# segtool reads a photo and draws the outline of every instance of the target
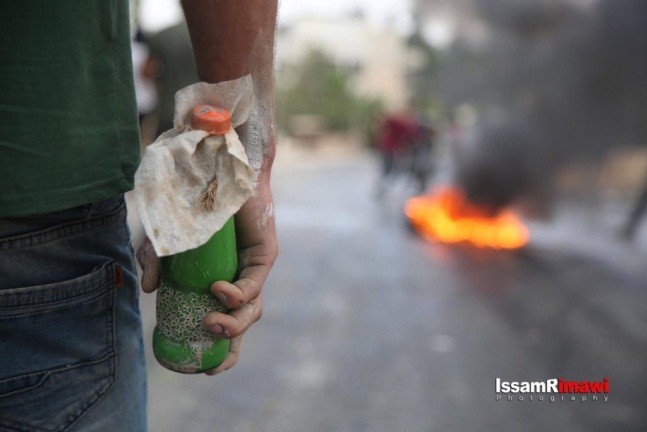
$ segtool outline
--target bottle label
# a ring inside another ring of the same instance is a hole
[[[207,313],[216,311],[225,313],[228,311],[217,298],[211,294],[197,294],[193,292],[185,293],[169,287],[162,282],[157,291],[157,304],[156,313],[158,330],[167,338],[174,341],[184,341],[187,345],[195,348],[211,346],[215,341],[219,339],[217,335],[207,330],[202,324],[202,319]]]

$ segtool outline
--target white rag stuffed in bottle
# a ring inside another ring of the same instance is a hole
[[[244,203],[254,193],[256,172],[250,165],[245,149],[234,129],[248,120],[253,100],[252,78],[248,76],[241,79],[214,84],[200,83],[189,86],[177,92],[174,122],[174,128],[162,134],[154,143],[147,147],[135,176],[135,200],[145,230],[158,256],[167,256],[195,248],[207,242]],[[213,135],[201,130],[193,130],[190,126],[192,109],[202,103],[224,108],[230,112],[232,129],[224,135]]]

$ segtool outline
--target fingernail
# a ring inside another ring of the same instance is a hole
[[[218,298],[220,302],[226,305],[227,303],[227,297],[224,293],[220,293],[220,292],[215,294],[217,298]]]
[[[230,331],[225,329],[219,324],[213,324],[207,327],[209,331],[218,335],[220,335],[226,337],[231,337],[231,333],[228,332]]]
[[[222,334],[224,333],[224,329],[218,324],[212,324],[207,327],[209,331],[210,331],[217,334]]]

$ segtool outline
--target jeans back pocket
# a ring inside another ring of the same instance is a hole
[[[116,263],[111,261],[95,269],[89,274],[64,282],[30,287],[0,290],[0,431],[64,431],[77,420],[114,384],[115,368],[114,312]]]

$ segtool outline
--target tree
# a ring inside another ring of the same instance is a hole
[[[352,84],[354,70],[350,67],[345,67],[337,64],[327,54],[320,50],[313,50],[298,64],[294,66],[288,71],[281,71],[285,75],[284,86],[280,87],[277,92],[279,125],[285,130],[290,130],[290,119],[297,115],[305,114],[318,116],[323,123],[323,127],[329,131],[337,131],[360,130],[365,133],[367,119],[376,111],[382,109],[379,101],[360,97],[353,91]]]

